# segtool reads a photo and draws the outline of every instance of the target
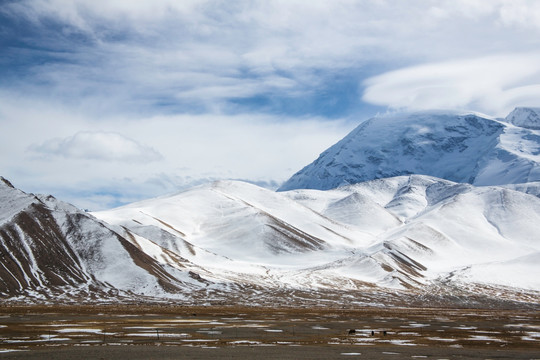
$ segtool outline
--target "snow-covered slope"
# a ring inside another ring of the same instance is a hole
[[[388,115],[372,118],[362,123],[343,139],[321,154],[318,159],[298,172],[280,187],[280,191],[296,189],[317,189],[324,190],[375,179],[412,174],[428,175],[457,182],[478,185],[493,185],[526,183],[540,180],[540,132],[535,130],[537,113],[531,110],[515,109],[506,122],[474,114],[459,115],[439,112],[426,112]]]
[[[521,192],[499,187],[476,187],[425,176],[402,176],[388,179],[375,180],[328,191],[303,190],[275,193],[246,183],[227,181],[199,187],[170,197],[150,200],[95,214],[99,219],[118,225],[151,242],[161,245],[169,251],[203,268],[214,283],[239,282],[246,286],[261,286],[271,290],[288,289],[350,291],[372,289],[397,289],[414,292],[452,279],[450,283],[485,284],[492,286],[509,286],[510,276],[484,270],[490,268],[510,269],[515,263],[532,274],[540,272],[540,264],[528,260],[521,263],[519,259],[529,259],[540,251],[540,243],[536,235],[540,229],[540,198]],[[519,278],[513,283],[516,288],[540,291],[539,281]]]
[[[124,293],[135,293],[152,296],[179,293],[186,286],[174,268],[166,268],[159,264],[129,241],[92,216],[50,196],[27,194],[13,187],[7,180],[0,178],[0,290],[0,296],[32,295],[37,296],[52,296],[69,293],[79,296],[114,295],[120,291]]]
[[[414,175],[375,180],[331,190],[298,190],[277,193],[243,182],[221,181],[191,189],[173,196],[153,199],[90,215],[51,197],[26,194],[4,180],[0,181],[0,297],[34,296],[43,298],[59,296],[97,298],[120,296],[139,299],[141,294],[156,299],[195,302],[284,304],[301,296],[301,301],[345,301],[351,297],[382,303],[397,296],[424,297],[436,290],[455,302],[456,292],[480,297],[486,289],[504,289],[502,298],[529,301],[539,296],[540,284],[535,274],[539,274],[540,199],[533,194],[502,187],[477,187],[426,176]]]
[[[369,212],[358,219],[348,217],[349,225],[358,225],[365,228],[365,223],[370,223],[372,232],[379,240],[366,252],[372,257],[390,253],[402,255],[420,265],[418,281],[423,277],[427,279],[442,279],[454,274],[454,281],[459,279],[474,283],[479,282],[509,286],[511,277],[514,286],[540,290],[540,281],[531,279],[540,271],[540,264],[530,261],[521,263],[518,259],[528,256],[537,256],[537,251],[540,247],[540,241],[536,234],[540,227],[540,203],[536,197],[519,192],[496,187],[485,187],[479,188],[466,184],[459,184],[424,176],[404,176],[395,178],[376,180],[325,192],[326,204],[322,210],[325,214],[344,199],[351,199],[354,193],[360,204],[374,203],[402,222],[396,226],[390,226],[380,212]],[[477,278],[469,274],[467,279],[459,277],[454,273],[467,269],[484,268],[488,265],[517,263],[531,274],[528,278],[518,277],[511,274],[485,271]],[[302,202],[310,203],[322,192],[314,190],[297,190],[286,193]],[[343,208],[342,219],[348,211]]]

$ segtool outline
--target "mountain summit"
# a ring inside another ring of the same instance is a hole
[[[452,114],[440,112],[425,112],[385,115],[372,118],[362,123],[344,138],[321,154],[316,160],[295,174],[280,187],[279,191],[298,189],[331,189],[344,185],[377,179],[403,175],[416,174],[433,176],[456,182],[478,185],[497,185],[523,183],[540,180],[540,134],[536,129],[539,111],[528,108],[520,108],[515,110],[503,121],[475,114]]]
[[[536,130],[540,130],[540,108],[520,107],[515,109],[507,116],[505,120],[513,125],[525,128]]]

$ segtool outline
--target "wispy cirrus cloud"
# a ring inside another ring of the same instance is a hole
[[[40,144],[30,145],[29,150],[39,155],[47,157],[51,156],[78,159],[135,163],[147,163],[162,160],[163,156],[153,148],[141,144],[134,140],[117,133],[98,131],[82,131],[66,138],[57,138],[48,140]]]

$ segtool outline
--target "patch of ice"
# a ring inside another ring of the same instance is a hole
[[[395,339],[391,340],[381,340],[378,342],[385,342],[390,343],[395,345],[404,346],[417,346],[417,344],[411,342],[411,340],[401,339]]]
[[[65,328],[63,329],[59,329],[55,330],[56,332],[63,333],[86,333],[103,334],[103,330],[99,329],[85,328]],[[115,333],[112,333],[108,335],[112,335]]]
[[[412,322],[414,323],[409,323],[409,325],[407,326],[401,326],[399,327],[405,328],[409,327],[414,328],[429,327],[431,325],[429,324],[416,323]]]
[[[165,333],[159,332],[159,338],[185,338],[190,337],[190,335],[185,333],[181,333],[177,334],[173,333]],[[148,332],[144,333],[130,333],[124,335],[127,337],[148,337],[157,338],[158,334],[155,332]]]
[[[258,341],[244,340],[239,340],[235,341],[229,342],[229,344],[236,345],[256,345],[262,343]]]
[[[489,341],[500,342],[504,342],[503,340],[488,336],[478,335],[472,335],[467,339],[477,341]]]
[[[456,340],[457,339],[452,339],[436,337],[427,337],[428,340],[436,341],[447,342],[455,342]]]
[[[182,339],[183,342],[214,342],[219,341],[218,339]]]
[[[526,336],[522,336],[522,339],[526,341],[540,341],[540,332],[533,332],[529,331],[525,333],[528,335]]]

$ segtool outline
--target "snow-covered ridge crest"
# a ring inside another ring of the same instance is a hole
[[[8,180],[1,176],[0,177],[0,184],[4,184],[2,185],[7,186],[13,188],[14,188],[14,187]]]
[[[509,126],[506,122],[475,113],[460,114],[437,111],[425,111],[412,113],[395,113],[376,117],[365,121],[344,138],[324,152],[313,162],[295,174],[280,187],[280,191],[305,188],[325,190],[369,180],[409,174],[420,174],[434,176],[457,182],[479,185],[496,185],[531,182],[540,180],[540,136],[533,130],[522,127]]]

